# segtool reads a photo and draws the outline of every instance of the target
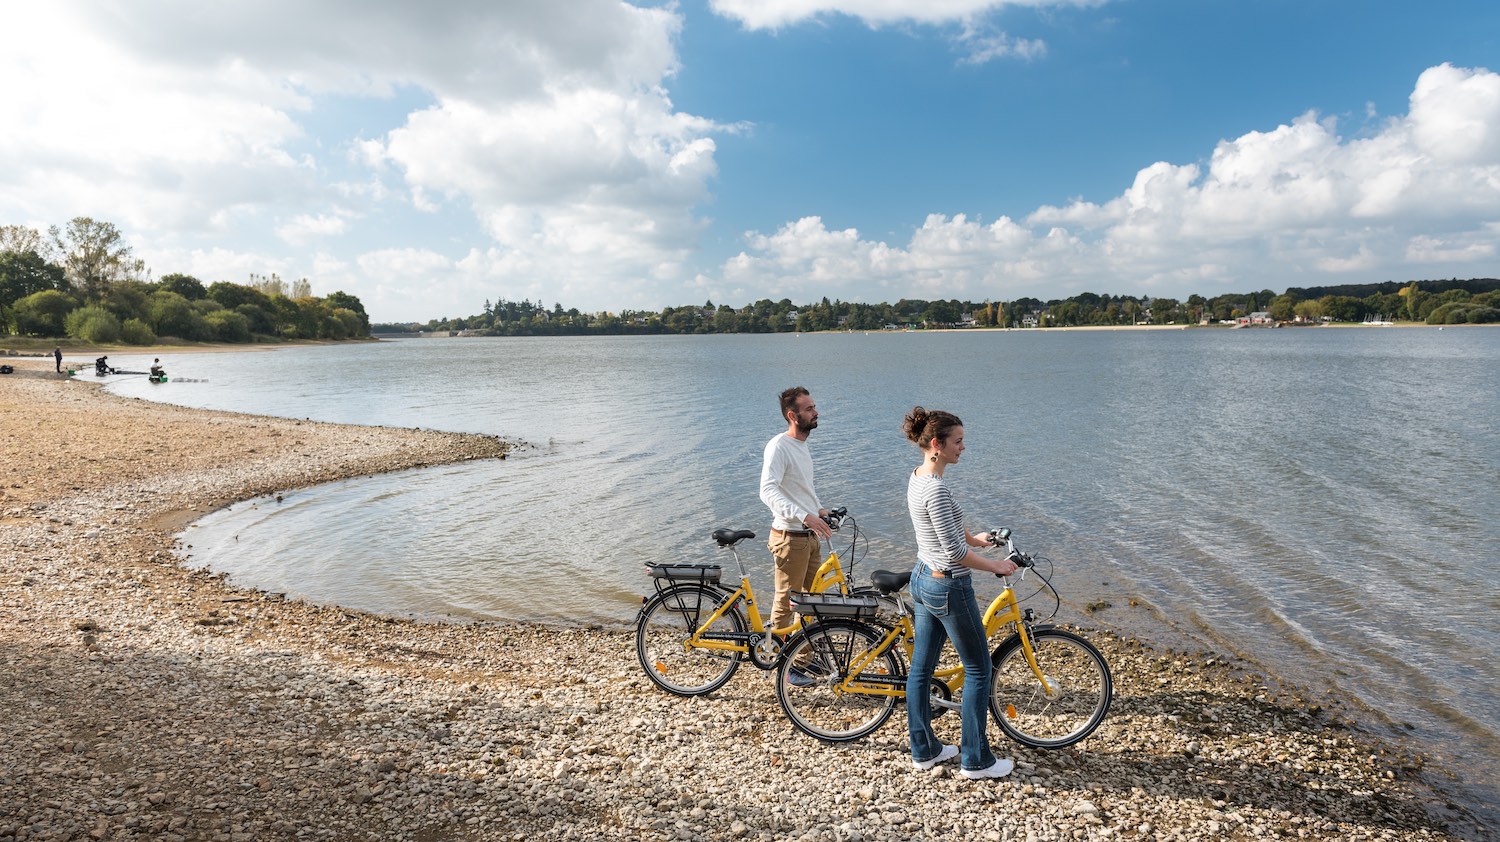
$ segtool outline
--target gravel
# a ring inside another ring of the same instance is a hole
[[[221,576],[183,567],[174,553],[174,533],[193,518],[233,501],[280,494],[335,479],[472,458],[502,458],[513,444],[494,438],[420,430],[356,427],[184,409],[119,398],[26,362],[0,384],[0,828],[0,840],[343,840],[702,839],[867,842],[945,837],[964,840],[1458,839],[1488,837],[1423,771],[1423,760],[1372,738],[1337,704],[1315,703],[1210,653],[1163,651],[1104,632],[1084,630],[1109,659],[1117,687],[1110,718],[1092,737],[1072,749],[1048,752],[1012,745],[992,726],[990,740],[1018,769],[1001,781],[966,781],[950,767],[912,771],[901,713],[865,741],[836,746],[813,742],[784,721],[767,674],[747,666],[719,692],[692,700],[664,694],[640,674],[629,629],[426,623],[381,617],[231,587]],[[939,735],[957,741],[957,716],[937,720]]]

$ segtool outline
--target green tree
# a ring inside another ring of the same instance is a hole
[[[275,312],[269,297],[260,291],[247,286],[225,281],[218,281],[210,285],[206,295],[228,309],[235,309],[243,304],[253,305],[268,313]]]
[[[714,323],[714,331],[721,333],[732,333],[738,330],[739,323],[738,314],[727,305],[721,305],[715,310]]]
[[[1078,324],[1079,305],[1072,301],[1063,301],[1050,308],[1052,318],[1051,323],[1060,326],[1074,326]]]
[[[1320,299],[1321,308],[1324,315],[1337,322],[1354,322],[1361,321],[1367,313],[1364,305],[1361,299],[1348,296],[1329,295]]]
[[[330,334],[330,338],[355,338],[368,336],[368,331],[365,325],[365,320],[360,314],[346,308],[332,308],[330,325],[335,324],[340,335],[335,337]]]
[[[112,343],[119,340],[122,328],[120,320],[108,310],[98,305],[90,305],[73,310],[64,317],[64,324],[67,335],[91,344]]]
[[[63,291],[54,289],[39,291],[18,300],[12,308],[11,317],[18,333],[25,335],[50,336],[65,336],[65,317],[79,305],[72,297]]]
[[[1153,322],[1157,324],[1169,324],[1185,322],[1189,320],[1183,306],[1176,299],[1160,297],[1154,299],[1151,304],[1151,317]]]
[[[1298,302],[1294,307],[1294,315],[1301,318],[1304,322],[1315,322],[1320,321],[1323,315],[1323,309],[1319,300],[1304,300]]]
[[[202,300],[207,294],[206,288],[199,280],[191,276],[179,273],[173,273],[162,277],[157,285],[159,289],[176,293],[191,301]]]
[[[244,316],[247,320],[249,328],[252,334],[270,335],[276,333],[276,325],[272,314],[265,309],[250,303],[246,303],[233,307],[232,311]]]
[[[50,231],[54,247],[62,257],[62,264],[68,281],[90,301],[99,300],[112,283],[124,280],[144,280],[146,273],[143,261],[134,258],[120,231],[112,223],[97,221],[89,217],[76,217],[61,231],[54,226]]]
[[[0,252],[0,305],[9,306],[20,299],[40,291],[63,288],[66,283],[62,268],[46,260],[38,251],[33,249],[24,251],[5,250]]]
[[[958,322],[961,316],[956,301],[949,301],[937,300],[929,303],[922,311],[922,319],[931,327],[948,327]]]
[[[146,321],[158,336],[175,336],[183,339],[194,340],[205,338],[208,334],[202,314],[197,311],[187,299],[174,292],[159,291],[152,294],[147,305]]]
[[[1404,299],[1405,318],[1410,321],[1419,321],[1419,312],[1421,308],[1422,300],[1428,295],[1420,290],[1416,282],[1412,283],[1398,291],[1398,295]]]
[[[147,319],[150,297],[156,291],[151,284],[131,280],[113,284],[100,299],[100,303],[122,321],[132,318]]]
[[[7,224],[0,226],[0,252],[11,251],[22,253],[30,251],[36,252],[46,260],[51,244],[37,230],[27,226]]]
[[[220,342],[237,343],[248,342],[252,337],[250,326],[250,320],[240,313],[230,310],[220,309],[203,315],[203,322],[213,338]]]
[[[249,286],[254,289],[269,297],[288,297],[288,288],[286,282],[281,279],[278,274],[273,272],[268,276],[251,273]]]
[[[335,291],[324,298],[330,307],[337,309],[346,309],[355,313],[359,318],[362,330],[352,335],[360,337],[368,337],[370,333],[370,323],[366,311],[358,297],[339,291]],[[487,328],[492,322],[487,318],[484,323]],[[492,315],[491,311],[485,315]]]
[[[1297,296],[1284,294],[1270,298],[1267,308],[1273,319],[1284,322],[1292,319],[1295,314],[1295,308],[1297,301]]]
[[[123,322],[121,332],[121,338],[125,343],[133,345],[147,345],[156,344],[157,336],[142,319],[130,318]]]

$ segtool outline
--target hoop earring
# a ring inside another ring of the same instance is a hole
[[[935,462],[936,462],[938,457],[935,454],[930,457],[930,461]]]

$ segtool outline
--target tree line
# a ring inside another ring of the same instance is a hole
[[[120,231],[112,224],[78,216],[61,229],[53,225],[45,234],[27,226],[0,224],[0,333],[42,337],[69,337],[91,344],[151,344],[166,336],[195,341],[239,343],[269,340],[368,338],[370,322],[358,297],[339,292],[316,298],[306,278],[287,283],[276,275],[251,275],[247,285],[218,280],[207,285],[193,276],[173,272],[153,281],[143,261],[135,257]]]
[[[965,326],[1018,328],[1155,324],[1208,324],[1233,321],[1259,312],[1280,323],[1360,322],[1373,318],[1434,324],[1500,323],[1500,279],[1451,279],[1314,288],[1289,288],[1280,295],[1270,290],[1205,297],[1193,294],[1184,300],[1084,293],[1063,299],[1022,298],[1005,302],[903,299],[893,303],[867,304],[823,299],[807,305],[763,299],[739,308],[710,301],[701,306],[666,307],[659,311],[584,312],[555,303],[549,310],[541,301],[486,301],[481,312],[468,317],[435,319],[425,323],[385,323],[372,326],[375,333],[466,331],[481,335],[682,334],[793,332],[836,330],[927,329]]]

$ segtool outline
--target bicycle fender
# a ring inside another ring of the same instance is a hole
[[[638,626],[644,615],[646,610],[650,605],[666,595],[685,589],[702,590],[713,593],[722,601],[732,594],[733,590],[728,590],[721,587],[706,584],[692,583],[666,587],[644,597],[633,622]]]
[[[1014,632],[1001,639],[991,652],[992,663],[998,661],[1002,652],[1014,646],[1019,645],[1019,632]],[[1056,624],[1048,623],[1027,627],[1030,633],[1040,632],[1056,628]]]

